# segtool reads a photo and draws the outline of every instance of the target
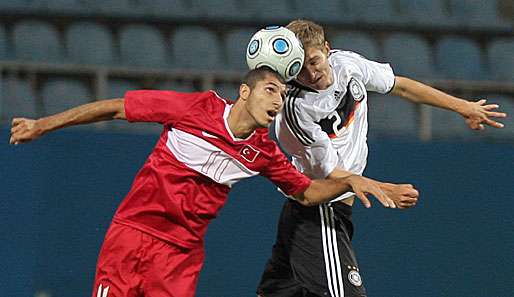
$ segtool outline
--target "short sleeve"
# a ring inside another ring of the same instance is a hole
[[[277,145],[274,145],[274,149],[273,156],[269,164],[261,174],[271,180],[276,185],[287,195],[293,195],[304,192],[311,184],[311,180],[296,169],[293,166],[286,157],[280,150]]]
[[[347,58],[356,66],[359,71],[362,80],[366,88],[366,90],[376,92],[383,94],[390,92],[394,86],[395,80],[395,75],[389,63],[381,63],[369,60],[355,53],[345,52],[349,55]]]
[[[125,102],[125,111],[126,117],[129,122],[155,122],[165,124],[172,124],[178,121],[198,99],[200,93],[183,93],[171,91],[143,90],[127,91],[124,96]]]

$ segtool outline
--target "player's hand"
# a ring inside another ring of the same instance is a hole
[[[499,108],[499,104],[486,104],[487,100],[486,99],[482,99],[475,102],[468,102],[465,110],[461,113],[469,127],[474,130],[484,130],[485,127],[484,124],[497,128],[502,128],[505,126],[501,123],[491,119],[492,118],[504,118],[508,115],[506,113],[495,111]]]
[[[352,190],[361,201],[364,205],[367,208],[371,207],[371,203],[367,197],[368,193],[372,195],[385,207],[390,208],[397,208],[394,202],[381,188],[382,183],[368,178],[356,175],[351,175],[347,177],[347,180],[352,189]]]
[[[41,136],[43,133],[42,129],[39,128],[36,120],[24,118],[13,118],[11,126],[11,134],[9,142],[11,144],[17,145],[17,144],[31,141]]]
[[[418,201],[419,193],[414,187],[413,185],[409,184],[401,184],[381,183],[380,187],[389,198],[391,198],[399,209],[404,209],[414,207]]]

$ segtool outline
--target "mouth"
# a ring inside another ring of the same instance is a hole
[[[274,110],[271,110],[267,111],[268,116],[272,118],[273,119],[278,113],[278,111]]]

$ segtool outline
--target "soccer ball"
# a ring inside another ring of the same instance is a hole
[[[269,26],[255,33],[248,44],[246,54],[246,60],[248,65],[251,70],[264,66],[267,66],[276,71],[287,81],[294,79],[299,73],[303,65],[304,59],[304,50],[302,45],[293,32],[284,27],[278,26]]]

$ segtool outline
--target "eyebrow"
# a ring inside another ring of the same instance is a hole
[[[284,86],[283,91],[281,90],[282,88],[274,82],[270,81],[266,83],[269,84],[270,84],[278,88],[280,91],[281,96],[283,100],[285,100],[286,94],[286,89]]]

